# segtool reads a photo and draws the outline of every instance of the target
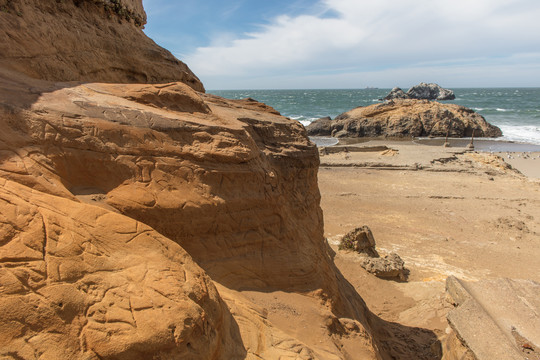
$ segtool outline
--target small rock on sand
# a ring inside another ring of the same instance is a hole
[[[364,258],[361,262],[361,266],[367,271],[381,278],[397,279],[404,281],[407,279],[407,275],[408,271],[404,268],[404,262],[398,254],[394,253],[391,253],[382,257],[374,257],[376,258],[368,257]]]
[[[366,226],[362,226],[354,229],[343,236],[340,242],[339,249],[344,250],[349,249],[366,256],[360,261],[360,265],[367,271],[381,278],[391,279],[396,278],[403,281],[407,280],[408,271],[404,266],[404,262],[398,254],[394,253],[387,254],[381,257],[375,247],[375,241],[371,230]]]

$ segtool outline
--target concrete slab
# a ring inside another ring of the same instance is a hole
[[[456,307],[448,315],[449,324],[462,342],[475,356],[479,360],[503,359],[530,360],[540,358],[540,284],[533,281],[525,280],[497,279],[474,282],[466,282],[450,276],[447,280],[447,294]]]

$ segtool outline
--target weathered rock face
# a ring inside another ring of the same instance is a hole
[[[63,1],[41,0],[0,0],[0,66],[21,72],[35,78],[56,81],[92,81],[126,83],[164,83],[179,81],[187,84],[198,91],[204,91],[203,85],[187,66],[175,58],[171,53],[157,45],[143,33],[142,27],[146,22],[146,15],[142,6],[142,0],[67,0]]]
[[[263,315],[230,294],[233,317],[209,278],[231,289],[278,289],[309,294],[319,298],[335,319],[344,317],[365,323],[368,313],[359,295],[339,277],[324,240],[317,182],[318,154],[301,125],[280,115],[268,106],[249,100],[227,100],[197,92],[182,83],[150,85],[87,84],[70,87],[27,79],[0,70],[0,177],[4,185],[0,195],[3,218],[0,222],[0,269],[8,287],[1,288],[0,315],[0,354],[14,353],[23,358],[34,351],[56,357],[59,351],[81,358],[144,359],[152,355],[164,358],[225,359],[267,355],[270,359],[297,354],[318,354],[318,350],[283,334],[265,320]]]
[[[382,100],[409,99],[413,99],[436,100],[442,101],[443,100],[455,100],[455,95],[453,91],[448,89],[445,89],[436,84],[432,83],[427,84],[422,82],[418,85],[412,87],[405,93],[398,87],[393,88],[389,94]]]
[[[142,223],[105,209],[72,200],[37,192],[29,187],[0,178],[0,232],[1,236],[0,259],[0,356],[29,359],[37,357],[56,359],[142,359],[152,358],[183,359],[198,354],[200,358],[241,357],[245,352],[239,341],[239,332],[233,326],[232,317],[209,278],[181,247]]]
[[[360,107],[339,115],[333,120],[322,119],[314,122],[307,127],[308,134],[312,136],[359,137],[394,137],[398,138],[409,137],[432,136],[442,137],[448,135],[452,137],[469,137],[474,132],[475,137],[498,137],[503,134],[499,128],[488,123],[483,117],[472,110],[455,104],[444,104],[422,100],[396,100],[364,107]]]
[[[450,334],[451,340],[447,345],[445,359],[507,359],[518,360],[536,358],[540,349],[540,320],[539,316],[540,304],[540,283],[528,280],[517,280],[501,278],[469,282],[460,280],[452,276],[446,279],[447,297],[455,307],[447,316],[449,324],[452,330]],[[488,338],[478,336],[478,334],[489,334]]]

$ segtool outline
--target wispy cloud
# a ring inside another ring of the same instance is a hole
[[[223,11],[220,14],[222,18],[228,18],[241,8],[244,4],[244,1],[238,1],[236,2],[228,2],[229,5],[230,6]]]

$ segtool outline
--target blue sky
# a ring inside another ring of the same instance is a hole
[[[273,89],[318,88],[409,87],[420,82],[435,82],[447,87],[540,87],[540,0],[369,0],[219,0],[143,0],[148,17],[145,33],[188,65],[201,79],[207,89]]]

